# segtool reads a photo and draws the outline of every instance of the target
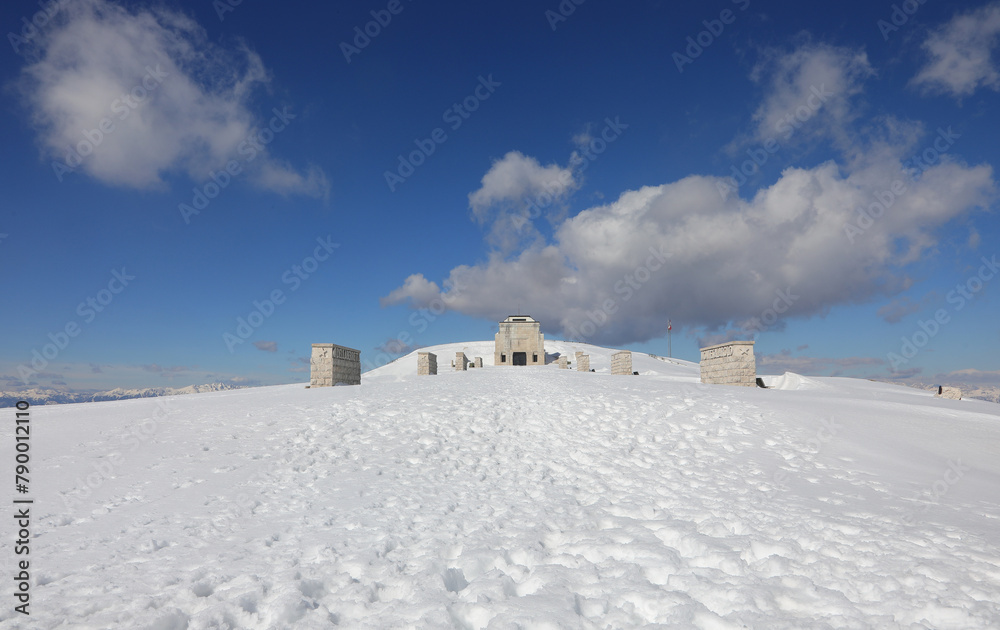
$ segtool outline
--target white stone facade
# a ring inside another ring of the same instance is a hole
[[[754,341],[733,341],[706,347],[701,349],[701,382],[709,384],[719,384],[756,387],[756,374],[754,348]]]
[[[418,375],[437,375],[437,358],[434,353],[426,352],[418,352]]]
[[[612,354],[611,369],[611,373],[614,375],[633,375],[632,364],[632,355],[631,351],[620,351]]]
[[[544,336],[540,331],[540,323],[529,316],[511,315],[499,324],[499,331],[495,337],[495,349],[494,366],[527,365],[545,365]]]
[[[310,387],[326,387],[340,384],[351,385],[361,385],[360,351],[330,343],[321,343],[312,345],[312,353],[310,362],[311,370]]]
[[[457,352],[455,362],[455,371],[467,371],[468,367],[469,361],[467,357],[464,352]]]

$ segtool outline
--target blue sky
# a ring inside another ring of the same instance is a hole
[[[360,349],[367,368],[423,345],[492,338],[498,320],[519,309],[541,320],[546,335],[666,355],[666,323],[673,320],[673,355],[697,361],[699,346],[730,338],[756,338],[759,371],[998,384],[998,290],[992,263],[1000,253],[997,175],[1000,3],[600,2],[463,3],[379,2],[254,4],[71,1],[50,3],[8,2],[0,11],[7,42],[2,67],[5,196],[0,215],[0,277],[8,299],[0,315],[0,384],[4,389],[178,386],[215,381],[268,384],[305,381],[311,342],[332,342]]]

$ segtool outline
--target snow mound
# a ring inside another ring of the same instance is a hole
[[[793,390],[816,389],[824,386],[817,380],[810,378],[791,372],[786,372],[780,376],[761,376],[765,386],[772,389],[787,390]]]

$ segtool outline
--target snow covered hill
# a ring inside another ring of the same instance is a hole
[[[292,385],[161,398],[32,408],[31,620],[0,606],[0,627],[168,630],[236,628],[637,628],[1000,628],[1000,407],[989,402],[944,400],[911,388],[851,379],[773,375],[773,390],[700,385],[694,363],[633,354],[635,377],[608,374],[611,349],[547,341],[548,353],[590,352],[595,374],[546,367],[492,367],[492,341],[429,347],[438,354],[440,375],[416,377],[416,352],[364,375],[362,386],[313,389]],[[13,523],[6,524],[0,542],[5,575],[13,576]],[[489,365],[460,373],[447,368],[456,349]]]

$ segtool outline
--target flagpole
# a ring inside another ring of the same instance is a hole
[[[668,318],[668,357],[672,359],[672,322]]]

